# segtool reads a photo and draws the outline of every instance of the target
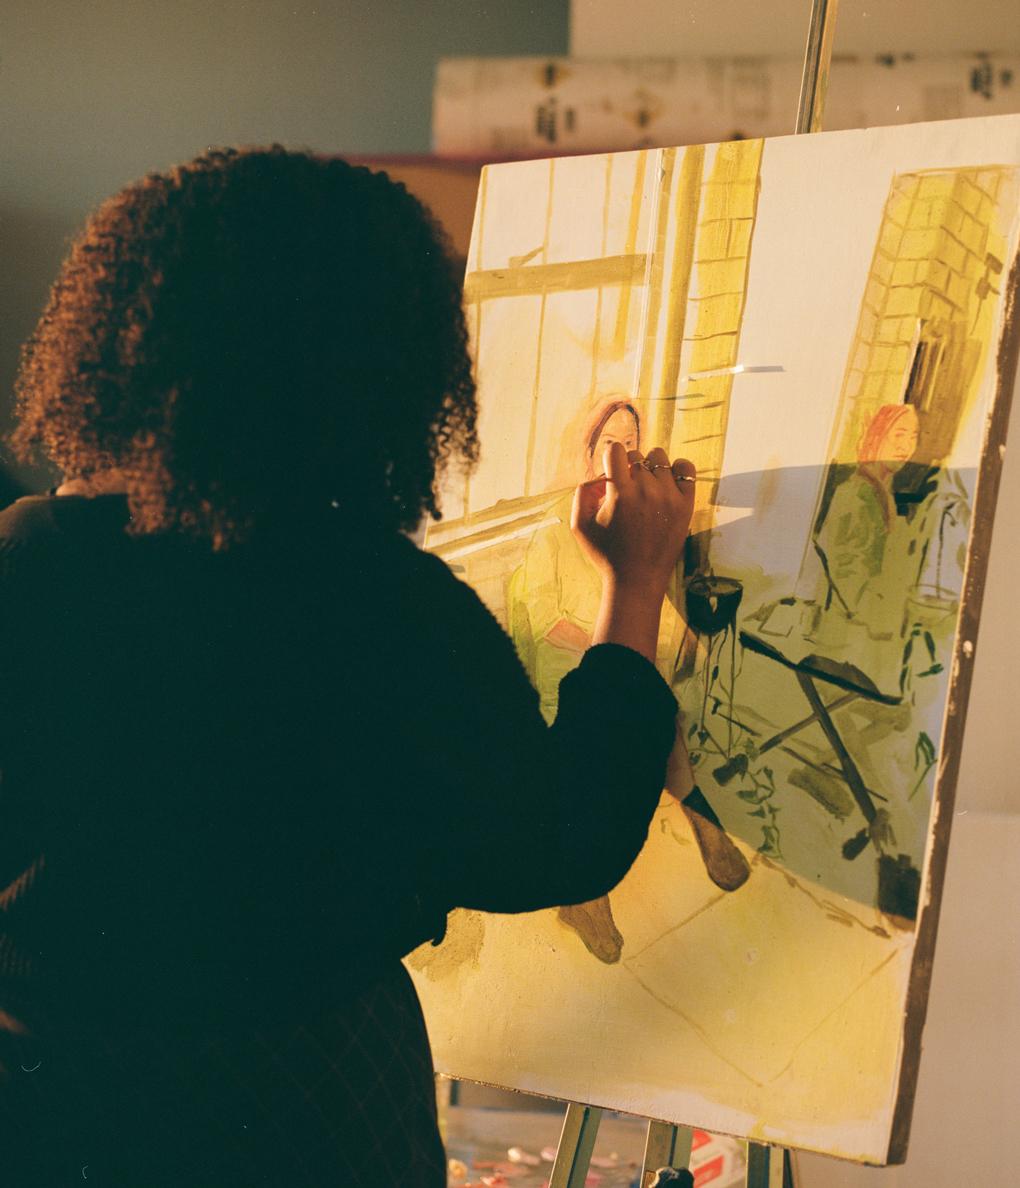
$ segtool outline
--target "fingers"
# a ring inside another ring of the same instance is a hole
[[[694,479],[696,468],[690,460],[678,458],[671,463],[665,449],[655,446],[645,457],[637,450],[628,451],[627,456],[630,478],[640,483],[644,481],[644,476],[649,475],[654,479],[677,487],[685,493]],[[609,472],[607,451],[607,475],[612,476]]]
[[[664,449],[655,446],[648,454],[643,463],[643,468],[655,479],[666,485],[665,489],[677,488],[682,495],[692,494],[696,471],[694,463],[687,459],[677,458],[671,463]]]
[[[621,442],[613,442],[604,452],[603,458],[604,468],[607,479],[619,487],[626,486],[631,480],[631,459]],[[636,457],[640,460],[640,453]]]
[[[571,513],[571,526],[575,531],[582,530],[593,521],[606,495],[606,478],[599,478],[582,484],[576,488]]]
[[[678,458],[673,461],[671,469],[673,477],[681,491],[687,489],[693,490],[696,471],[694,463],[687,459]]]
[[[638,450],[628,452],[620,442],[615,442],[604,451],[605,476],[582,484],[575,491],[570,524],[585,553],[601,571],[628,579],[640,579],[641,588],[656,589],[667,582],[681,556],[695,502],[693,483],[685,481],[693,476],[694,466],[684,459],[671,464],[665,450],[654,448],[645,459]]]
[[[644,463],[645,467],[655,480],[673,482],[668,456],[663,448],[655,446],[648,454]]]
[[[597,566],[603,561],[605,529],[599,520],[600,512],[611,519],[616,502],[616,488],[603,477],[579,485],[575,490],[571,512],[570,526],[582,549]]]

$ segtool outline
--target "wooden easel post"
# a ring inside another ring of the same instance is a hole
[[[549,1181],[549,1188],[584,1188],[602,1112],[599,1108],[570,1103],[567,1107],[560,1139]]]
[[[754,1143],[748,1143],[745,1188],[784,1188],[789,1160],[788,1153],[783,1148],[771,1147]],[[792,1169],[789,1179],[792,1186]]]
[[[642,1169],[641,1188],[649,1188],[657,1170],[664,1167],[679,1169],[686,1169],[689,1165],[693,1142],[693,1128],[654,1121],[649,1121]]]
[[[839,0],[812,0],[812,4],[795,133],[800,134],[820,131],[827,91],[836,18]]]
[[[835,26],[839,0],[812,0],[795,134],[820,132],[827,91]],[[583,1188],[590,1163],[602,1110],[571,1103],[567,1108],[560,1140],[548,1188]],[[656,1170],[664,1167],[686,1170],[690,1161],[693,1133],[691,1128],[649,1120],[640,1188],[649,1188]],[[793,1188],[793,1170],[789,1152],[782,1148],[748,1142],[745,1188]]]

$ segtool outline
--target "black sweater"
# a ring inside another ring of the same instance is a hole
[[[54,1025],[105,1032],[159,1027],[245,1026],[264,1017],[298,1018],[349,997],[374,975],[441,930],[451,907],[517,912],[594,898],[618,883],[643,845],[674,736],[675,701],[651,663],[614,644],[594,647],[562,685],[558,721],[548,728],[512,644],[470,588],[401,536],[371,536],[332,518],[296,525],[287,540],[215,553],[180,536],[129,537],[124,498],[39,497],[21,499],[0,515],[0,1031]]]

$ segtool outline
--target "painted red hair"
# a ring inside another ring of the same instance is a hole
[[[917,426],[917,411],[911,404],[886,404],[878,408],[860,438],[857,449],[858,461],[862,463],[881,461],[881,449],[884,441],[895,426],[904,417],[908,415]]]

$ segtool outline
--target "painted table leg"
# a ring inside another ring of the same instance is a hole
[[[835,752],[846,781],[855,800],[869,825],[876,818],[877,810],[860,774],[839,734],[837,729],[810,676],[798,670],[796,674],[799,683],[830,745]]]

